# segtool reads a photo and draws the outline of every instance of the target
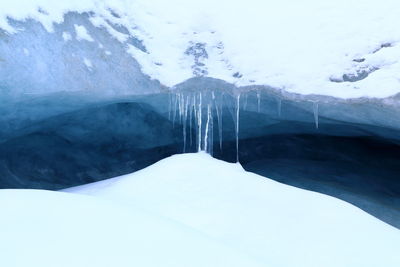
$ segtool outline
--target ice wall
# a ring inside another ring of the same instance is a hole
[[[60,13],[61,18],[54,21],[45,9],[39,9],[40,18],[16,19],[8,18],[8,23],[15,32],[0,30],[0,96],[2,101],[0,111],[3,115],[0,121],[3,125],[0,135],[8,129],[13,130],[25,123],[64,111],[73,110],[72,106],[79,107],[88,102],[102,101],[135,95],[150,94],[171,90],[175,92],[184,91],[223,91],[233,96],[249,92],[255,92],[248,95],[258,95],[258,99],[270,101],[275,98],[279,106],[286,106],[286,115],[295,121],[296,113],[289,113],[287,107],[294,105],[306,110],[311,109],[314,114],[314,120],[317,125],[320,116],[336,120],[384,127],[392,129],[400,129],[400,97],[395,95],[384,98],[364,98],[344,99],[331,97],[321,94],[306,95],[291,93],[281,88],[262,85],[235,86],[230,78],[228,83],[219,79],[209,78],[210,58],[213,54],[213,48],[200,40],[206,36],[197,36],[198,40],[187,43],[182,49],[181,59],[189,65],[191,74],[188,79],[172,87],[163,86],[160,82],[143,73],[147,68],[168,68],[168,65],[156,61],[156,56],[161,53],[170,54],[170,44],[160,45],[156,46],[146,38],[155,38],[146,35],[141,22],[146,21],[151,24],[155,18],[151,17],[146,20],[138,13],[138,18],[131,18],[120,10],[116,11],[104,8],[102,12],[87,11]],[[38,103],[42,97],[58,99],[59,104],[50,104],[49,108],[43,112],[43,104],[30,108],[23,105],[36,106],[33,102]],[[152,66],[144,64],[142,56],[153,58]],[[388,86],[384,82],[373,91],[382,91]],[[172,76],[182,71],[172,69],[168,75]],[[242,79],[241,72],[234,72],[232,76]],[[377,51],[393,48],[386,44]],[[334,82],[340,92],[340,83]],[[257,110],[260,102],[256,100]],[[94,8],[89,5],[86,9]]]
[[[0,95],[6,94],[11,96],[28,95],[40,95],[58,92],[86,92],[94,96],[105,95],[117,95],[154,93],[160,91],[161,86],[159,82],[152,80],[141,72],[140,67],[135,59],[127,53],[127,46],[134,46],[146,50],[140,41],[131,36],[124,42],[117,41],[104,27],[96,27],[89,20],[90,14],[86,13],[80,14],[71,12],[66,14],[62,23],[53,25],[53,31],[49,32],[42,24],[32,19],[22,21],[10,20],[10,24],[18,29],[17,33],[9,34],[0,29]],[[121,34],[128,30],[122,26],[116,25],[109,22],[109,27]]]

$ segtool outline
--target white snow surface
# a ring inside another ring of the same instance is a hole
[[[81,25],[74,25],[74,26],[76,33],[76,37],[78,41],[85,40],[90,42],[94,42],[94,40],[90,35],[85,27]]]
[[[66,40],[66,42],[72,40],[72,38],[71,34],[67,32],[63,32],[62,36],[65,42]]]
[[[245,255],[213,240],[195,230],[168,219],[142,211],[140,207],[125,207],[88,196],[38,190],[0,190],[0,210],[1,214],[0,227],[0,267],[115,267],[131,266],[150,267],[184,267],[193,266],[197,267],[248,266],[261,266],[256,261]]]
[[[244,171],[240,165],[228,163],[214,159],[205,153],[172,156],[136,173],[65,190],[67,192],[89,195],[123,205],[133,213],[137,213],[137,207],[162,217],[168,218],[197,231],[207,237],[251,257],[262,266],[308,267],[353,266],[374,267],[378,266],[395,267],[400,266],[400,231],[380,221],[350,204],[325,195],[296,188]],[[141,229],[146,233],[151,227]],[[136,229],[136,224],[132,223],[131,228]],[[124,226],[119,226],[118,230],[122,230]],[[207,252],[201,252],[207,258]],[[156,256],[158,249],[153,249]]]
[[[328,95],[344,98],[369,97],[387,97],[400,92],[400,4],[398,0],[365,1],[353,0],[282,0],[278,1],[268,0],[221,0],[217,1],[209,0],[198,1],[192,0],[74,0],[64,1],[42,0],[20,0],[8,1],[2,0],[0,4],[0,27],[11,33],[18,31],[9,25],[7,17],[18,19],[33,18],[42,22],[46,29],[52,31],[52,22],[62,23],[64,13],[71,11],[83,12],[94,11],[91,21],[95,26],[106,28],[112,36],[123,43],[128,40],[128,36],[115,30],[106,21],[126,26],[130,35],[142,40],[148,52],[144,52],[131,45],[126,45],[127,51],[138,60],[144,73],[168,86],[173,86],[195,76],[192,68],[195,64],[195,57],[185,52],[196,43],[201,44],[207,53],[207,57],[203,56],[198,57],[198,63],[205,64],[199,68],[207,72],[204,75],[224,80],[239,86],[250,85],[267,85],[297,93]],[[354,82],[333,82],[330,80],[340,80],[344,74],[356,74],[364,71],[371,72],[367,78]]]
[[[83,61],[86,66],[88,69],[92,69],[93,68],[93,64],[92,63],[89,59],[85,58],[84,57]]]

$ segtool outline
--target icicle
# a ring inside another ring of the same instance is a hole
[[[183,123],[183,138],[184,144],[183,149],[183,153],[186,153],[186,148],[187,132],[187,115],[189,104],[189,96],[187,96],[186,101],[184,105]]]
[[[189,104],[191,104],[189,114],[189,126],[190,128],[189,127],[190,133],[190,147],[192,147],[192,125],[193,115],[195,102],[195,98],[193,98],[193,102],[191,103]]]
[[[182,108],[181,123],[183,122],[185,114],[185,112],[186,104],[185,97],[182,93],[181,98],[181,100],[182,104],[181,103]]]
[[[213,90],[212,92],[212,101],[210,111],[210,125],[209,132],[210,130],[209,137],[210,142],[209,147],[209,152],[211,156],[213,156],[213,152],[214,136],[214,131],[213,133],[214,127],[213,125],[214,121],[213,113],[213,109],[214,105],[217,109],[217,105],[215,100],[216,98]]]
[[[202,133],[202,95],[200,91],[199,97],[198,112],[197,111],[198,123],[198,151],[199,153],[202,149],[201,145],[202,141],[201,139]]]
[[[193,96],[194,99],[193,104],[194,112],[195,120],[197,117],[197,106],[196,102],[197,104],[196,99],[196,95]]]
[[[281,100],[280,98],[276,100],[278,101],[277,104],[278,116],[281,117],[282,103],[282,99]]]
[[[237,95],[236,112],[236,123],[235,127],[236,141],[236,161],[239,162],[239,128],[240,110],[240,94]]]
[[[212,107],[210,111],[211,112],[210,114],[211,118],[210,127],[210,155],[213,156],[214,150],[214,124],[213,126],[214,122],[213,113]]]
[[[178,109],[178,118],[180,119],[178,119],[180,123],[182,122],[181,117],[182,110],[181,105],[181,95],[179,94],[177,95]]]
[[[221,122],[219,130],[220,144],[220,150],[222,151],[223,135],[223,101],[221,101],[220,117],[220,122]]]
[[[261,101],[260,96],[260,92],[257,92],[257,97],[258,109],[258,113],[260,113],[260,99]]]
[[[179,122],[183,122],[181,121],[182,113],[182,103],[181,98],[182,98],[181,94],[178,94],[178,110]]]
[[[198,130],[198,121],[197,117],[198,119],[197,104],[197,96],[198,95],[194,94],[194,101],[193,105],[194,111],[194,121],[196,125],[195,125],[194,129],[195,135],[194,134],[195,138],[194,141],[196,146],[197,146]]]
[[[173,113],[173,128],[175,124],[176,115],[178,100],[178,94],[175,94],[174,108]]]
[[[169,91],[168,96],[169,100],[168,113],[168,119],[170,122],[171,118],[172,102],[172,95]]]
[[[248,99],[248,95],[246,93],[244,104],[243,110],[247,110]]]
[[[217,116],[218,127],[219,137],[219,141],[220,151],[222,151],[222,100],[221,103],[221,111],[219,111],[218,104],[217,102],[215,106],[216,110]]]
[[[179,95],[179,120],[182,125],[183,120],[184,106],[184,96],[180,94]]]
[[[208,150],[209,144],[209,137],[210,121],[211,111],[210,104],[208,104],[207,113],[207,119],[205,131],[204,138],[204,151],[207,152],[211,152]]]
[[[319,109],[318,102],[313,102],[313,108],[314,118],[316,129],[320,128],[319,127]]]
[[[183,125],[182,129],[183,127],[183,153],[186,153],[186,120],[185,118],[182,125]]]

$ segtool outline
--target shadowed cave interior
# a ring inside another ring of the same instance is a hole
[[[55,190],[101,180],[136,171],[174,154],[185,152],[197,152],[199,145],[203,149],[208,144],[207,151],[217,158],[232,162],[236,162],[236,116],[239,115],[238,158],[245,169],[286,184],[330,195],[354,204],[374,216],[400,229],[400,142],[396,137],[397,132],[391,129],[369,125],[345,122],[317,116],[314,104],[309,110],[295,104],[252,93],[240,97],[204,94],[201,103],[198,94],[184,93],[180,94],[162,94],[134,97],[128,100],[98,101],[39,116],[35,119],[17,118],[2,121],[3,130],[0,141],[0,188],[35,188]],[[201,122],[201,134],[197,131]],[[39,101],[38,106],[44,105]]]

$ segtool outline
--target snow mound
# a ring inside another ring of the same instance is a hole
[[[65,190],[69,192],[91,195],[134,208],[138,206],[153,213],[167,217],[191,227],[225,244],[254,257],[266,266],[364,266],[400,266],[400,256],[398,252],[400,241],[400,232],[353,206],[335,198],[285,185],[245,171],[237,164],[232,164],[217,160],[203,153],[172,156],[136,173]]]
[[[112,37],[125,45],[126,52],[132,55],[140,64],[143,72],[167,86],[173,86],[193,77],[204,76],[222,79],[238,86],[257,85],[266,85],[296,93],[328,95],[345,98],[365,97],[387,97],[400,92],[399,72],[400,68],[400,38],[399,21],[400,5],[398,0],[366,1],[350,0],[323,1],[315,0],[284,0],[280,1],[266,0],[233,1],[223,0],[218,1],[208,0],[199,1],[191,0],[134,0],[77,0],[63,1],[37,0],[18,0],[1,3],[0,16],[0,27],[10,34],[24,31],[14,26],[11,19],[22,20],[29,18],[40,21],[49,32],[53,30],[53,23],[62,23],[64,14],[71,11],[89,14],[91,23],[95,26],[106,29]],[[78,25],[76,29],[77,38],[97,42],[91,35]],[[128,42],[131,36],[140,40],[143,46],[134,46]],[[64,40],[70,40],[66,32]]]
[[[85,267],[94,266],[98,267],[127,266],[155,267],[166,266],[182,267],[193,266],[261,266],[239,252],[230,249],[189,228],[167,219],[146,213],[139,208],[129,210],[124,207],[105,202],[95,198],[58,192],[25,190],[0,190],[0,209],[1,213],[0,228],[0,266],[15,267]]]

